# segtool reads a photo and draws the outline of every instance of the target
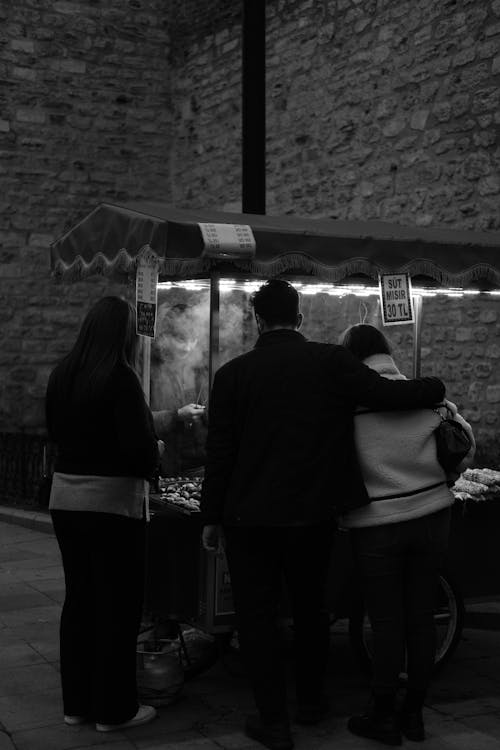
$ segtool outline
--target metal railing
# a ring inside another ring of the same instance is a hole
[[[55,449],[44,436],[21,433],[6,433],[0,432],[0,504],[43,507],[48,501],[47,493],[48,479],[52,474],[55,457]]]

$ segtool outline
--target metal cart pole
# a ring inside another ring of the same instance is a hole
[[[420,377],[421,369],[421,334],[422,312],[422,307],[423,299],[421,295],[415,295],[413,300],[414,306],[414,317],[415,317],[413,330],[414,334],[413,349],[413,377],[415,378]]]
[[[220,272],[214,269],[210,274],[210,296],[209,319],[209,394],[212,387],[215,374],[219,366],[219,339],[220,317]]]
[[[150,376],[151,342],[150,337],[145,336],[141,337],[143,342],[142,351],[142,384],[146,402],[149,406],[150,400]]]

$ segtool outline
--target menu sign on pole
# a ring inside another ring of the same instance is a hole
[[[155,337],[157,303],[158,259],[156,255],[149,249],[140,255],[137,269],[136,284],[137,334],[151,338]]]
[[[217,258],[245,258],[255,256],[256,244],[252,229],[249,225],[243,225],[212,223],[199,223],[204,243],[204,255]]]
[[[379,275],[379,289],[381,301],[382,315],[383,326],[406,324],[414,322],[414,314],[410,275],[407,273],[399,273],[397,274],[383,274]]]

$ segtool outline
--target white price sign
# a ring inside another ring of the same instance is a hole
[[[383,326],[403,324],[414,322],[414,315],[413,302],[410,277],[408,273],[400,273],[398,274],[385,274],[379,275],[379,288],[381,301]]]
[[[217,258],[244,258],[255,256],[256,245],[254,236],[251,227],[247,225],[242,225],[211,223],[199,223],[204,243],[204,255]]]
[[[151,338],[155,337],[157,301],[158,267],[158,258],[150,249],[142,253],[139,259],[136,278],[136,288],[137,334]]]

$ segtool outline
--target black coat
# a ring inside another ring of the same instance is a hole
[[[62,400],[56,377],[57,367],[49,378],[46,397],[46,418],[49,437],[56,445],[58,454],[55,464],[55,471],[68,474],[107,476],[129,476],[141,478],[150,478],[159,462],[158,446],[151,413],[146,403],[141,385],[135,373],[124,365],[117,365],[102,395],[95,401],[77,405]]]
[[[253,350],[232,360],[219,369],[215,376],[210,402],[206,465],[201,504],[204,523],[224,523],[232,525],[288,525],[317,523],[369,502],[356,459],[353,432],[353,413],[358,403],[375,409],[394,410],[430,406],[443,400],[445,388],[438,378],[396,381],[385,379],[363,364],[343,347],[309,342],[297,331],[282,329],[261,334]]]

